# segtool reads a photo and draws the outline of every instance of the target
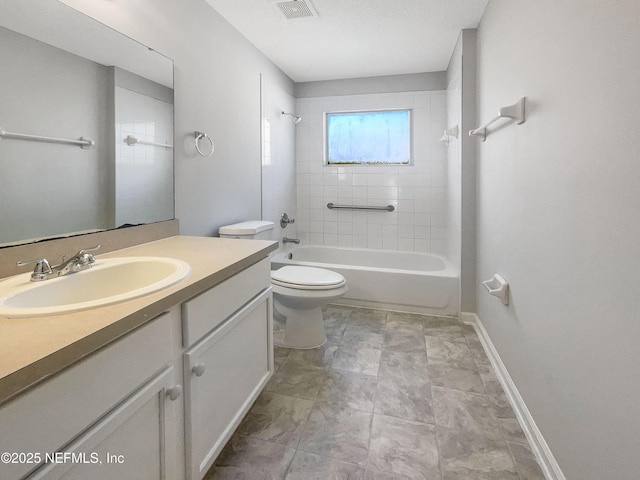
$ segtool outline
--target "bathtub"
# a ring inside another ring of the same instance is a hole
[[[424,253],[320,246],[299,246],[292,250],[275,254],[271,259],[272,269],[278,269],[285,265],[302,265],[329,269],[343,275],[347,281],[349,292],[336,303],[411,312],[448,316],[457,316],[459,312],[459,281],[458,274],[442,256]]]

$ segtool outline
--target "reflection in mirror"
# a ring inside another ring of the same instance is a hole
[[[0,112],[0,176],[0,246],[20,244],[39,239],[172,219],[174,215],[173,174],[173,62],[165,57],[55,0],[4,0],[0,4]],[[68,143],[19,138],[10,133],[75,140],[82,138],[93,141],[94,145],[88,148]]]

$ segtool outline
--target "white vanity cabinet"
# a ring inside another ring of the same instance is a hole
[[[183,323],[188,331],[203,330],[195,324],[210,325],[210,331],[191,346],[184,354],[186,471],[188,480],[200,480],[205,475],[228,440],[265,385],[273,371],[272,318],[272,294],[269,285],[269,266],[266,260],[253,266],[224,283],[202,294],[183,306]],[[219,312],[232,310],[228,295],[245,297],[249,301],[224,319]],[[237,282],[241,288],[231,288]]]
[[[173,307],[52,376],[0,406],[0,451],[16,454],[15,462],[0,461],[0,479],[95,480],[110,479],[161,480],[202,479],[273,373],[272,306],[269,258],[264,258],[242,270],[232,263],[233,272],[222,272],[224,280],[207,289],[190,287]]]
[[[0,452],[16,453],[15,463],[0,463],[0,479],[30,478],[39,479],[102,479],[125,478],[148,479],[179,478],[183,461],[172,452],[176,441],[181,444],[182,399],[176,369],[173,365],[176,350],[180,348],[179,308],[174,308],[20,396],[0,408]]]

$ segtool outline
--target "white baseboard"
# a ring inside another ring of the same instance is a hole
[[[460,319],[463,323],[473,326],[501,384],[509,401],[547,480],[567,480],[565,477],[527,407],[516,386],[508,372],[480,319],[475,313],[461,312]]]

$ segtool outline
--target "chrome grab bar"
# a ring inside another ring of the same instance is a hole
[[[372,206],[350,205],[336,205],[332,203],[328,203],[327,206],[328,209],[343,209],[364,210],[368,210],[385,211],[392,212],[396,209],[393,205],[381,206]]]

